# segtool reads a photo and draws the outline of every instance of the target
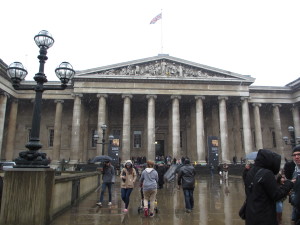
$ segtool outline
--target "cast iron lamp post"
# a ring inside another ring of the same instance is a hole
[[[114,138],[114,136],[112,135],[109,136],[109,142],[107,143],[105,143],[105,134],[107,127],[106,123],[105,125],[104,123],[102,126],[101,124],[102,134],[103,134],[102,138],[102,142],[100,143],[97,142],[99,138],[98,131],[96,131],[93,137],[96,144],[102,144],[102,155],[104,155],[105,144],[107,144],[111,143],[111,142]]]
[[[39,136],[40,134],[41,111],[42,107],[42,97],[43,91],[48,90],[64,90],[67,86],[67,84],[71,78],[72,79],[75,74],[75,72],[72,67],[68,62],[62,62],[55,70],[56,75],[61,81],[61,85],[53,85],[43,86],[47,82],[47,78],[44,73],[44,65],[47,59],[47,50],[53,45],[54,41],[51,35],[48,31],[42,30],[33,38],[40,50],[37,58],[39,59],[39,72],[33,77],[36,82],[36,86],[28,85],[21,84],[21,81],[27,76],[27,72],[23,65],[19,62],[15,62],[10,65],[7,69],[7,75],[11,78],[14,89],[19,90],[33,90],[36,92],[34,105],[33,112],[32,125],[30,135],[30,139],[26,146],[29,151],[24,151],[19,153],[19,157],[15,159],[16,165],[15,167],[40,168],[49,168],[49,161],[46,156],[46,153],[37,152],[42,147]]]
[[[291,145],[293,149],[296,145],[296,141],[298,144],[300,140],[300,137],[295,137],[294,127],[293,126],[289,126],[288,129],[290,136],[290,138],[289,138],[286,136],[283,137],[283,139],[286,145]]]

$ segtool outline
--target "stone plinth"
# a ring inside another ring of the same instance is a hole
[[[51,206],[52,192],[54,184],[54,169],[49,169],[16,168],[10,169],[5,172],[4,181],[4,185],[1,210],[0,224],[11,225],[46,225],[50,224],[51,218]]]

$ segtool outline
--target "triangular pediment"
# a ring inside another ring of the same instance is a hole
[[[152,77],[164,79],[170,79],[174,78],[187,79],[221,80],[226,81],[226,80],[235,81],[254,82],[254,79],[246,75],[242,75],[196,63],[184,60],[177,58],[164,54],[160,54],[160,55],[153,57],[121,63],[82,71],[77,71],[76,76],[78,78],[91,78],[91,76],[95,76],[99,77],[104,76],[111,76],[124,77],[133,76],[143,78]]]

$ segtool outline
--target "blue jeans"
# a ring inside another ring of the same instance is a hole
[[[111,190],[112,186],[112,183],[102,183],[102,185],[100,197],[100,202],[103,202],[104,194],[106,187],[108,188],[109,196],[109,202],[113,201],[112,200],[112,194]]]
[[[127,209],[129,204],[131,192],[132,192],[133,188],[121,188],[121,197],[123,201],[125,204],[125,209]]]
[[[194,189],[183,189],[185,199],[185,203],[186,209],[190,209],[190,210],[194,208],[194,202],[193,193]]]

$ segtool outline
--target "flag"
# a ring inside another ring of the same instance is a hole
[[[162,13],[159,14],[152,19],[150,23],[151,24],[155,24],[158,20],[162,19]]]

